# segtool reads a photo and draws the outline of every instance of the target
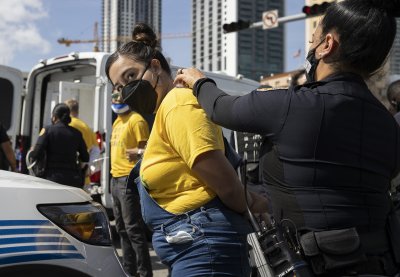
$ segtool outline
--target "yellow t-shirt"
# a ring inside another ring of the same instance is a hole
[[[85,142],[88,152],[90,152],[90,150],[93,146],[97,146],[96,137],[95,133],[92,130],[85,122],[78,118],[71,116],[71,121],[69,125],[70,126],[80,131]],[[85,176],[85,184],[89,184],[90,180],[89,176]]]
[[[85,142],[87,149],[88,150],[89,150],[94,146],[97,144],[96,141],[95,135],[91,128],[84,122],[81,119],[74,117],[71,116],[71,121],[69,125],[70,126],[80,131]]]
[[[119,115],[115,121],[114,120],[111,137],[111,173],[114,178],[118,177],[127,176],[137,161],[129,162],[126,156],[126,149],[136,148],[140,142],[147,141],[149,137],[149,128],[147,123],[143,117],[140,114],[133,112],[126,114]]]
[[[197,208],[208,202],[215,197],[215,193],[193,173],[191,169],[197,157],[203,153],[214,150],[224,150],[221,128],[216,125],[209,120],[190,89],[182,88],[175,88],[169,92],[163,100],[157,112],[152,130],[141,165],[141,178],[153,199],[163,208],[171,213],[178,214]]]

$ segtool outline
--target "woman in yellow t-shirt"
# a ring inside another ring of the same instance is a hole
[[[224,147],[221,128],[210,121],[189,88],[174,88],[170,67],[165,58],[157,48],[156,37],[153,30],[145,24],[138,24],[133,31],[133,40],[125,44],[109,57],[106,64],[106,72],[115,89],[120,92],[123,100],[135,111],[141,114],[156,113],[154,123],[141,164],[139,190],[141,200],[143,219],[153,230],[153,247],[163,262],[170,266],[172,276],[209,276],[214,275],[249,276],[249,268],[246,235],[251,229],[249,223],[242,215],[246,210],[245,197],[243,187],[234,170],[224,155]],[[252,193],[248,193],[249,206],[252,212],[261,213],[266,212],[268,204],[266,198]]]

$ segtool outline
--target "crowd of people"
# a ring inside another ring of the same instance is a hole
[[[400,212],[393,204],[391,196],[399,184],[396,178],[400,170],[400,79],[388,87],[389,110],[373,96],[365,81],[383,66],[391,50],[396,34],[396,17],[400,15],[400,0],[344,0],[330,5],[312,37],[304,71],[295,76],[287,89],[259,89],[242,96],[231,96],[218,88],[214,80],[208,78],[200,70],[193,68],[180,68],[174,80],[169,64],[161,51],[157,37],[152,28],[143,23],[135,24],[131,41],[124,44],[108,58],[105,69],[107,77],[113,86],[111,108],[116,115],[111,134],[111,187],[116,228],[121,240],[124,267],[131,276],[153,276],[146,233],[151,233],[152,246],[162,262],[167,265],[171,276],[251,276],[247,235],[254,231],[248,219],[249,214],[264,214],[278,223],[289,220],[295,228],[301,255],[315,276],[349,276],[368,275],[395,276],[400,271],[400,242],[394,237],[400,233]],[[32,159],[46,159],[46,171],[43,178],[80,188],[89,183],[86,164],[100,155],[93,131],[79,117],[79,104],[74,98],[55,106],[52,112],[52,124],[42,129],[32,152]],[[246,190],[227,156],[221,127],[263,135],[259,158],[260,180],[268,196]],[[11,170],[17,170],[9,138],[0,124],[1,149]],[[138,173],[133,184],[129,177],[133,168]],[[305,74],[307,80],[304,84],[297,81],[301,74]]]

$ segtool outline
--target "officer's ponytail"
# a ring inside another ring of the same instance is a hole
[[[52,115],[54,117],[66,125],[67,125],[71,122],[70,111],[70,110],[67,105],[63,103],[60,103],[56,105],[53,110]]]
[[[395,17],[400,15],[400,0],[345,0],[340,2],[336,2],[328,8],[325,15],[321,21],[322,36],[332,31],[337,32],[339,40],[338,49],[335,59],[338,71],[351,71],[362,75],[368,77],[378,71],[386,60],[393,44],[396,33],[396,24]]]

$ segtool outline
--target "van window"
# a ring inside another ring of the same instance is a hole
[[[0,78],[0,95],[1,99],[0,104],[0,120],[7,131],[10,128],[12,119],[13,95],[14,97],[14,87],[13,85],[8,79]]]

